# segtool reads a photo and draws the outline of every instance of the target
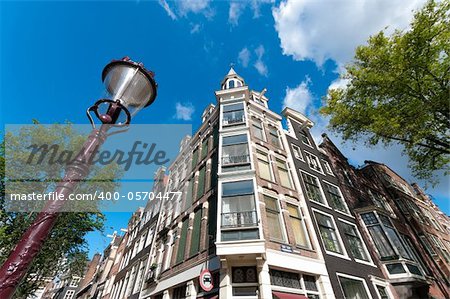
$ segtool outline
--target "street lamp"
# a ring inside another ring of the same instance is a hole
[[[56,193],[60,194],[66,198],[70,195],[80,180],[84,179],[89,174],[90,162],[97,151],[107,138],[107,130],[113,126],[126,126],[131,122],[131,118],[141,109],[148,106],[155,100],[157,93],[157,85],[154,79],[154,74],[145,68],[142,63],[133,62],[128,56],[120,60],[115,60],[105,66],[102,75],[102,80],[110,98],[97,101],[94,105],[88,108],[87,113],[93,129],[76,158],[67,166],[64,177],[56,188]],[[24,234],[21,239],[0,269],[0,299],[7,299],[12,298],[16,288],[27,272],[34,258],[38,253],[49,234],[57,219],[58,213],[64,204],[65,200],[50,200]],[[90,112],[93,112],[102,124],[97,130]],[[101,113],[98,107],[103,104],[108,105],[106,113]],[[118,120],[123,112],[127,118],[123,121]]]

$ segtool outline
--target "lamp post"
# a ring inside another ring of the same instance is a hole
[[[63,178],[56,188],[56,193],[61,194],[66,198],[72,193],[79,181],[84,179],[89,174],[90,162],[97,151],[107,138],[107,131],[112,126],[126,126],[131,122],[131,118],[141,109],[148,106],[155,100],[157,93],[157,85],[154,79],[154,74],[146,69],[142,63],[137,63],[126,57],[120,60],[115,60],[105,66],[102,75],[102,80],[111,99],[101,99],[87,110],[87,114],[92,125],[93,129],[77,156],[67,167]],[[64,204],[64,199],[63,200],[49,201],[23,236],[0,269],[0,299],[11,299],[17,287],[27,272],[34,258],[38,253],[56,221],[60,210]],[[101,122],[101,126],[97,129],[90,114],[92,111]],[[99,113],[99,105],[109,105],[105,113]],[[125,113],[125,121],[119,121],[119,117]]]

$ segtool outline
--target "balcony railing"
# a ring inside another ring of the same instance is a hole
[[[252,211],[236,212],[222,213],[222,226],[223,228],[246,227],[250,227],[257,226],[257,218],[256,211]]]
[[[243,123],[245,122],[245,117],[243,113],[242,115],[241,115],[226,117],[223,118],[223,125],[233,125]]]
[[[222,165],[224,166],[238,164],[243,164],[250,163],[250,155],[246,154],[242,155],[230,156],[226,156],[222,157]]]

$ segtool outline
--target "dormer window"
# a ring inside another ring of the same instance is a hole
[[[234,80],[229,80],[228,84],[228,88],[230,89],[235,87],[235,83]]]

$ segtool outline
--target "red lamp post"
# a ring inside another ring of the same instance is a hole
[[[130,122],[133,115],[143,108],[148,106],[155,100],[157,93],[157,86],[152,72],[145,69],[142,63],[137,63],[126,57],[121,60],[115,60],[105,66],[102,75],[102,79],[111,99],[101,99],[87,110],[87,114],[93,126],[93,130],[84,144],[81,151],[67,168],[63,178],[56,188],[56,193],[61,194],[66,198],[72,193],[75,186],[89,174],[90,162],[97,151],[107,138],[107,130],[113,126],[127,126]],[[27,272],[34,258],[39,252],[55,223],[65,200],[57,200],[49,201],[33,223],[24,234],[21,239],[0,269],[0,299],[11,299],[17,287]],[[97,130],[89,112],[93,112],[102,124]],[[99,107],[102,103],[108,105],[107,112],[103,114],[99,112]],[[119,118],[124,113],[126,117],[122,123]]]

